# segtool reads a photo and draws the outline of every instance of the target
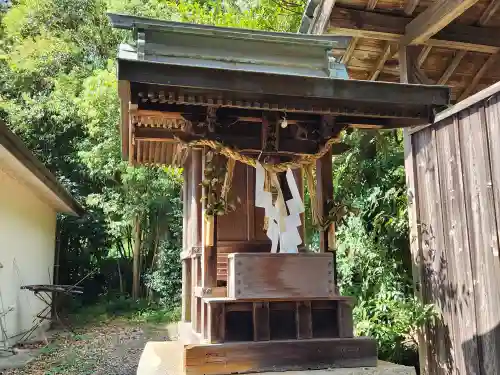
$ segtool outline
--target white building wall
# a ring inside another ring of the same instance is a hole
[[[32,292],[20,289],[21,285],[42,284],[51,284],[54,270],[55,235],[56,231],[56,213],[54,209],[34,194],[33,190],[26,186],[2,169],[0,162],[0,307],[0,311],[6,311],[11,305],[15,310],[7,314],[4,321],[9,336],[16,336],[32,327],[34,318],[44,307],[43,303],[36,298]],[[10,340],[11,344],[16,341]],[[0,332],[0,343],[2,338]]]

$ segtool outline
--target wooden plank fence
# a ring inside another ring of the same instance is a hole
[[[437,323],[428,325],[421,333],[420,353],[422,373],[434,375],[487,375],[500,374],[500,260],[499,256],[500,220],[500,84],[496,84],[438,115],[435,124],[405,133],[405,146],[411,232],[411,246],[414,263],[414,278],[418,293],[425,302],[435,304],[441,317]]]

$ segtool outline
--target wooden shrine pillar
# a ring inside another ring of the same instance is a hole
[[[189,210],[188,231],[189,245],[191,256],[187,262],[190,266],[186,273],[183,266],[183,284],[190,284],[190,294],[191,304],[190,319],[194,331],[199,331],[201,328],[201,300],[196,295],[196,288],[201,285],[200,259],[199,250],[202,245],[202,205],[201,201],[202,193],[202,189],[201,184],[203,176],[202,160],[203,150],[195,149],[191,149],[190,152],[189,168],[185,178],[188,180],[188,190],[190,193],[187,199],[189,202]],[[187,200],[183,203],[188,204]]]
[[[191,311],[192,293],[191,276],[192,262],[191,258],[184,255],[181,256],[182,268],[182,292],[181,319],[183,322],[187,322],[191,321]],[[188,185],[187,170],[184,169],[182,196],[183,208],[183,231],[182,250],[182,254],[187,254],[189,251],[188,246],[189,242],[188,237],[189,233],[188,226],[188,206],[187,202],[188,196]]]
[[[202,255],[201,259],[202,275],[202,287],[207,288],[217,287],[217,215],[211,216],[205,215],[205,204],[203,204],[202,215],[203,226],[202,235]],[[204,175],[205,159],[206,151],[204,151],[202,161],[202,176]]]
[[[199,149],[192,149],[191,154],[192,165],[191,166],[191,181],[193,192],[191,204],[191,209],[192,225],[190,229],[193,240],[193,246],[199,247],[202,246],[202,205],[201,201],[202,197],[202,187],[201,185],[203,177],[203,150]]]
[[[328,202],[333,200],[333,187],[332,164],[332,153],[331,150],[321,158],[316,161],[317,196],[319,218],[323,219],[327,217],[329,206]],[[335,226],[333,222],[325,229],[320,231],[320,252],[324,253],[328,251],[333,252],[333,263],[334,281],[336,286],[337,280],[337,273],[335,249]]]

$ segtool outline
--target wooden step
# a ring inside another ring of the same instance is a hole
[[[187,345],[184,349],[184,363],[186,375],[222,375],[240,373],[276,371],[296,371],[337,367],[377,367],[377,349],[375,339],[360,337],[357,338],[291,340],[209,344]]]

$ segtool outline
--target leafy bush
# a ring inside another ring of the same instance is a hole
[[[413,295],[411,288],[411,282],[405,273],[401,272],[401,265],[388,252],[386,247],[380,246],[374,234],[366,231],[360,216],[352,216],[347,219],[347,223],[339,228],[338,267],[340,282],[339,286],[342,294],[356,296],[357,302],[353,312],[357,335],[374,337],[378,341],[380,358],[399,363],[414,365],[418,363],[416,333],[418,328],[427,321],[435,316],[433,305],[422,305]]]
[[[334,178],[336,190],[336,199],[341,201],[348,209],[349,213],[337,230],[337,252],[339,279],[339,287],[342,294],[355,296],[357,300],[354,313],[357,334],[371,336],[378,340],[380,358],[400,363],[417,365],[418,361],[416,341],[416,330],[426,321],[436,316],[432,305],[423,305],[414,297],[412,284],[408,229],[407,205],[402,138],[398,132],[355,131],[345,135],[344,141],[352,147],[349,151],[334,160]]]
[[[162,241],[159,246],[158,267],[145,277],[146,285],[154,291],[159,298],[160,302],[163,306],[170,307],[180,304],[180,296],[182,280],[182,270],[181,266],[179,246],[176,246],[169,241]]]

